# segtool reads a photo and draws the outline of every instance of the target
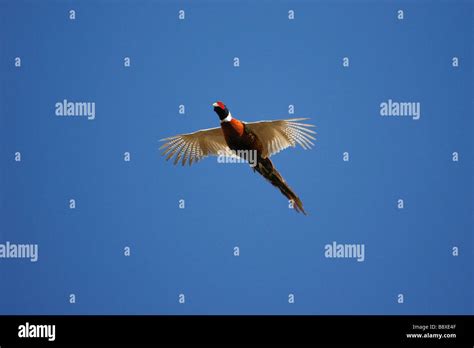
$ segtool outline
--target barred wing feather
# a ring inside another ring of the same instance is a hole
[[[311,140],[316,140],[314,136],[316,133],[310,128],[316,126],[302,122],[309,119],[307,118],[295,118],[291,119],[271,121],[262,121],[245,123],[248,128],[259,138],[263,145],[262,157],[269,157],[289,147],[295,147],[297,143],[306,150],[311,148],[314,144]]]
[[[166,155],[166,161],[174,157],[174,164],[176,165],[180,160],[183,166],[187,163],[190,165],[210,155],[223,155],[231,157],[234,155],[228,147],[220,127],[216,128],[206,129],[191,133],[174,136],[162,139],[160,140],[166,142],[159,148],[163,151],[162,155]]]

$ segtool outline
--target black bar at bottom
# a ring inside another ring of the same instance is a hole
[[[469,316],[0,316],[0,347],[5,348],[15,345],[26,345],[83,344],[87,343],[116,344],[197,343],[313,343],[338,344],[367,344],[371,343],[427,345],[441,344],[450,346],[460,344],[472,347],[474,343],[474,316]],[[51,326],[43,325],[54,325],[54,341]],[[44,337],[30,337],[40,335]]]

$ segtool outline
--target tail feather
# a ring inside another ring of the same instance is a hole
[[[252,168],[259,173],[268,181],[274,186],[278,188],[284,196],[293,202],[293,207],[297,212],[301,212],[305,215],[307,215],[303,207],[302,201],[300,199],[292,190],[288,185],[280,174],[273,165],[273,164],[269,158],[265,158],[259,157],[257,160],[257,165]]]

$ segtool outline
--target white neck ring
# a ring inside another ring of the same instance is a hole
[[[228,115],[228,116],[222,120],[221,119],[221,123],[226,122],[230,122],[232,119],[232,115],[231,117],[230,111]]]

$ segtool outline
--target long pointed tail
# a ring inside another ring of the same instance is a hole
[[[287,184],[283,178],[273,165],[273,164],[269,158],[263,158],[259,156],[257,160],[257,165],[252,168],[259,173],[274,186],[278,188],[284,196],[293,201],[293,207],[297,212],[301,212],[305,215],[307,215],[304,209],[301,201],[298,197]]]

